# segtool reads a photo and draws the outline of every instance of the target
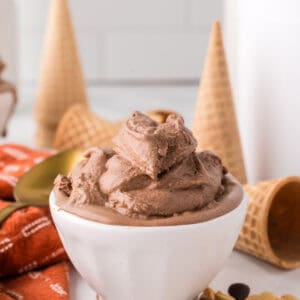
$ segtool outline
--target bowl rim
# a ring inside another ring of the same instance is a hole
[[[246,215],[246,210],[248,203],[248,197],[243,189],[242,199],[238,206],[232,210],[222,215],[212,219],[205,221],[196,223],[188,224],[171,225],[157,226],[138,226],[122,225],[106,224],[84,218],[64,210],[59,207],[55,202],[55,195],[52,190],[49,197],[49,204],[52,217],[53,217],[53,210],[57,214],[70,221],[74,223],[79,223],[84,226],[95,227],[101,228],[105,230],[118,230],[116,231],[125,230],[152,231],[159,230],[160,232],[163,230],[185,230],[194,228],[199,227],[204,227],[221,221],[230,218],[239,211],[244,211],[243,220]]]

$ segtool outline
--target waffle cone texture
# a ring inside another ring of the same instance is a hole
[[[209,45],[200,84],[199,92],[197,97],[195,113],[193,124],[193,132],[198,142],[198,150],[210,150],[220,156],[224,164],[237,179],[243,184],[247,181],[239,132],[229,78],[223,44],[221,30],[219,22],[214,22],[212,30]]]
[[[77,148],[84,149],[95,146],[108,147],[112,147],[112,139],[120,129],[122,122],[111,122],[102,118],[91,112],[84,106],[76,104],[69,109],[62,119],[58,127],[55,138],[54,147],[59,150],[62,150],[70,148]]]
[[[254,185],[245,185],[244,188],[249,198],[249,205],[246,218],[236,245],[237,249],[264,260],[284,269],[292,269],[300,266],[300,220],[299,216],[300,206],[300,177],[288,177],[284,178],[261,182]]]
[[[79,103],[87,107],[87,101],[86,90],[77,48],[76,41],[68,8],[68,4],[67,0],[52,0],[50,10],[42,59],[41,66],[41,70],[35,106],[35,114],[37,125],[41,127],[40,131],[46,127],[48,128],[53,127],[55,132],[58,123],[64,114],[74,103]]]
[[[45,124],[40,124],[36,129],[35,137],[35,141],[37,145],[39,145],[43,147],[49,148],[53,147],[53,141],[55,136],[56,128],[57,127]]]

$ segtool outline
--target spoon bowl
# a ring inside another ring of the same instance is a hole
[[[67,175],[77,162],[82,159],[82,151],[78,149],[71,149],[60,152],[46,159],[33,167],[20,178],[14,190],[14,197],[17,201],[25,204],[36,205],[47,205],[50,193],[53,188],[53,183],[55,178],[58,174]]]
[[[48,201],[50,193],[53,188],[53,184],[55,177],[59,174],[67,175],[78,161],[82,160],[82,151],[78,149],[70,149],[58,153],[46,159],[33,167],[21,177],[17,183],[13,193],[16,201],[11,203],[0,211],[0,224],[11,214],[15,211],[24,207],[32,205],[35,206],[39,206],[48,205]]]

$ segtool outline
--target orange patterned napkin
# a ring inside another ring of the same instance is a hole
[[[0,300],[12,300],[16,299],[29,300],[41,300],[45,299],[50,300],[65,300],[69,299],[68,292],[68,274],[69,272],[67,263],[61,263],[51,266],[43,270],[29,272],[23,275],[13,279],[3,281],[0,285]]]
[[[0,235],[0,277],[10,275],[19,274],[66,259],[67,258],[56,230],[51,219],[48,207],[27,207],[14,212],[10,217],[1,224]],[[6,206],[8,202],[0,201],[0,208]]]
[[[18,145],[10,144],[0,145],[0,198],[12,198],[13,189],[19,177],[20,177],[35,164],[40,162],[46,157],[50,155],[49,151],[36,151],[26,147]]]
[[[2,281],[0,284],[0,300],[9,299],[28,299],[32,300],[37,299],[41,300],[44,299],[69,299],[68,294],[68,272],[67,264],[61,261],[68,259],[52,221],[48,207],[26,207],[15,212],[0,225],[0,277]],[[19,177],[32,166],[49,156],[49,152],[41,151],[35,151],[25,147],[17,145],[0,145],[0,198],[12,199],[12,191]],[[0,200],[0,210],[10,204],[8,201]],[[59,263],[41,270],[40,268],[54,264]],[[16,277],[19,273],[24,275]],[[34,272],[28,272],[33,270],[39,270]],[[7,278],[8,275],[15,277]]]

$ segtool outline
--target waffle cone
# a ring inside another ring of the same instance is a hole
[[[51,148],[53,145],[53,140],[55,135],[56,129],[56,128],[50,125],[50,126],[46,124],[40,123],[36,130],[35,139],[37,146],[42,147]]]
[[[284,178],[261,182],[255,185],[245,185],[244,188],[248,195],[249,199],[249,205],[246,218],[236,245],[237,249],[262,259],[282,268],[289,269],[295,268],[300,266],[300,220],[299,216],[300,206],[300,177],[288,177]]]
[[[198,150],[210,150],[220,156],[224,164],[237,179],[242,183],[247,182],[242,150],[232,94],[227,67],[226,59],[224,51],[221,30],[219,22],[215,22],[212,29],[208,50],[201,79],[200,87],[196,103],[196,109],[193,124],[193,132],[198,142]]]
[[[35,105],[35,114],[37,123],[46,123],[56,127],[65,112],[75,103],[80,103],[87,106],[87,99],[85,85],[82,72],[70,15],[68,9],[68,5],[67,0],[52,0],[49,16],[42,61],[40,78],[37,93],[37,97]]]
[[[70,148],[79,148],[83,149],[94,146],[108,147],[112,147],[112,139],[120,129],[122,122],[113,123],[100,117],[89,111],[86,107],[79,105],[75,105],[69,109],[62,119],[59,125],[55,136],[54,147],[57,149],[62,150]]]

